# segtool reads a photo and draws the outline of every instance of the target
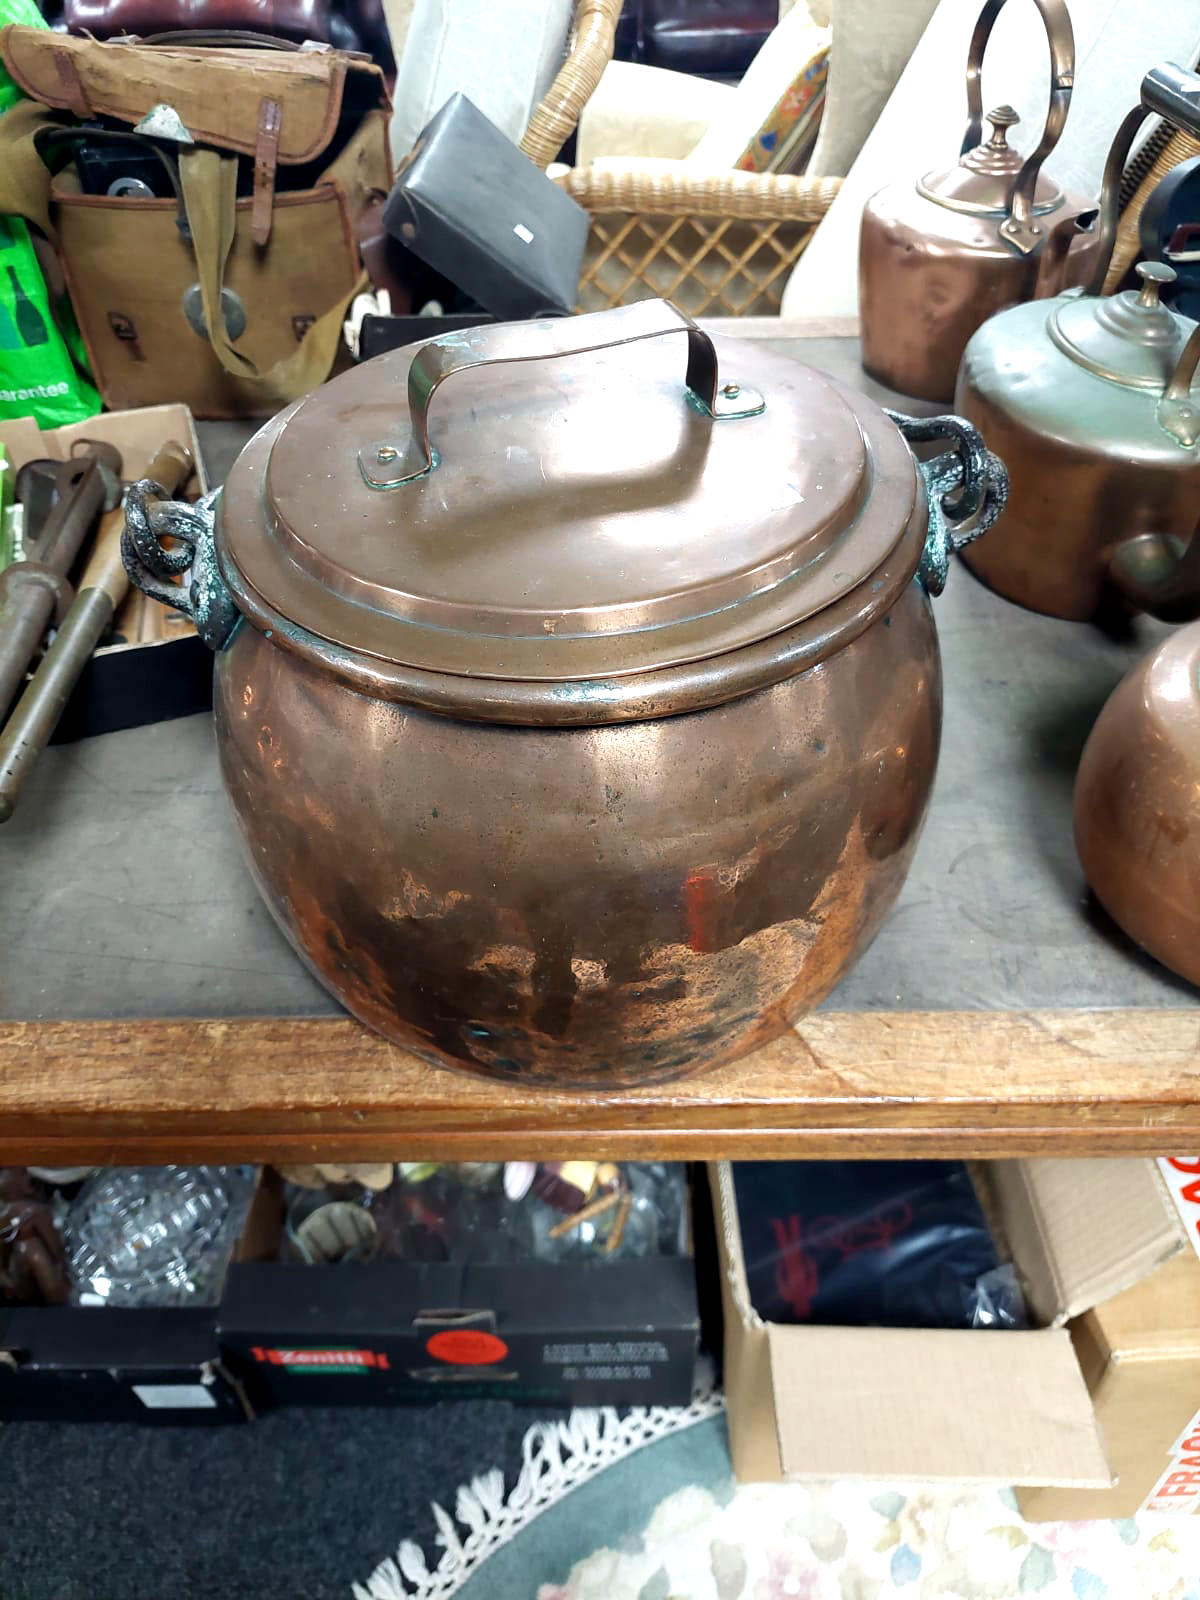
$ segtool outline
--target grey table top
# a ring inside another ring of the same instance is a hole
[[[835,1010],[1005,1010],[1194,1005],[1195,992],[1141,954],[1089,902],[1071,839],[1071,789],[1078,756],[1095,716],[1124,671],[1164,630],[1142,620],[1126,640],[1109,639],[1096,629],[1030,615],[992,596],[959,565],[935,607],[945,666],[945,725],[941,762],[928,822],[902,898],[869,952],[825,1004]],[[220,783],[210,721],[194,718],[52,748],[46,753],[14,819],[0,831],[0,1019],[23,1019],[336,1014],[339,1008],[312,980],[273,925],[243,867]],[[852,340],[780,340],[799,356],[896,403],[859,374]],[[212,478],[219,482],[249,429],[236,424],[201,427]]]

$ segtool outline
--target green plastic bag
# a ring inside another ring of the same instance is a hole
[[[0,0],[0,25],[17,24],[42,27],[46,25],[33,0]],[[0,112],[6,111],[22,97],[22,92],[1,65],[0,67]]]
[[[32,415],[42,428],[52,428],[91,416],[101,410],[100,396],[75,363],[53,312],[27,226],[22,219],[0,216],[0,419]],[[59,309],[58,318],[75,332],[68,305]]]
[[[66,299],[53,308],[25,220],[0,216],[0,419],[31,416],[45,429],[91,417],[101,410],[100,397],[85,375],[86,363],[74,318]],[[32,0],[0,0],[0,26],[10,23],[46,26]],[[0,114],[21,98],[21,92],[0,66]]]

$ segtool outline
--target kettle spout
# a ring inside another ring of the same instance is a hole
[[[1032,299],[1048,298],[1088,281],[1100,246],[1100,233],[1097,223],[1100,209],[1093,204],[1068,214],[1059,220],[1051,230],[1037,258],[1037,266]]]

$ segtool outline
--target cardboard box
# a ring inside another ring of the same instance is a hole
[[[157,1423],[208,1424],[252,1420],[254,1414],[241,1383],[224,1364],[217,1334],[218,1305],[132,1306],[94,1303],[0,1307],[0,1423],[19,1420],[134,1421]],[[253,1196],[237,1199],[240,1238],[245,1241],[257,1216],[257,1176]]]
[[[248,1420],[253,1414],[241,1386],[222,1363],[216,1333],[216,1308],[138,1308],[16,1307],[0,1320],[0,1422],[24,1420],[113,1421],[203,1424]]]
[[[699,1333],[695,1264],[691,1255],[596,1263],[531,1263],[485,1266],[388,1261],[315,1266],[277,1262],[280,1218],[267,1222],[270,1189],[262,1187],[253,1224],[228,1274],[219,1315],[219,1336],[226,1364],[241,1379],[256,1410],[272,1405],[395,1404],[455,1398],[502,1398],[525,1403],[586,1405],[685,1404],[691,1399]]]
[[[114,629],[127,641],[97,649],[71,695],[51,742],[58,743],[183,716],[211,708],[212,657],[186,618],[134,590],[115,618]],[[94,439],[113,444],[121,453],[126,481],[144,476],[156,451],[169,439],[178,439],[189,447],[198,467],[186,494],[193,499],[208,489],[195,423],[187,406],[174,404],[103,414],[55,430],[40,431],[32,417],[0,422],[0,438],[16,468],[35,458],[67,459],[77,439]]]
[[[1028,1331],[922,1330],[769,1324],[749,1304],[731,1169],[721,1162],[711,1169],[725,1316],[725,1379],[731,1452],[736,1476],[743,1481],[868,1478],[1107,1488],[1112,1480],[1088,1388],[1066,1323],[1137,1284],[1183,1250],[1183,1236],[1153,1163],[1140,1160],[992,1162],[980,1169],[979,1183],[991,1219],[1020,1274],[1034,1327]]]
[[[1090,1310],[1071,1324],[1072,1336],[1116,1479],[1116,1487],[1092,1491],[1048,1488],[1025,1489],[1018,1494],[1022,1515],[1032,1521],[1130,1517],[1145,1509],[1192,1515],[1200,1502],[1200,1259],[1190,1248],[1163,1265],[1136,1286]]]

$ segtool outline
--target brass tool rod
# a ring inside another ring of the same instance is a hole
[[[105,486],[98,462],[91,460],[75,485],[53,508],[38,539],[37,560],[25,560],[6,569],[0,580],[0,717],[8,709],[53,618],[56,605],[54,577],[65,578],[104,502]]]
[[[115,611],[129,588],[120,555],[120,540],[125,514],[120,506],[104,518],[77,595],[38,668],[0,735],[0,824],[12,817],[23,782],[51,737],[77,681],[110,624]],[[187,448],[171,441],[156,454],[147,474],[171,496],[185,484],[195,465]]]

